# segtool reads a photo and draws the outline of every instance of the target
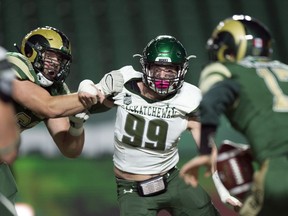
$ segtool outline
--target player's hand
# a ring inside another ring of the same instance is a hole
[[[222,202],[226,204],[230,204],[232,206],[237,209],[238,208],[242,206],[242,203],[236,198],[230,195],[229,191],[226,188],[221,181],[219,176],[217,170],[213,173],[212,177],[213,181],[220,198]]]
[[[92,80],[84,79],[79,85],[78,89],[78,93],[79,99],[83,105],[87,108],[88,108],[97,103],[98,101],[98,91],[95,85]]]
[[[198,172],[200,167],[204,165],[205,167],[206,165],[207,169],[205,173],[206,178],[207,177],[211,175],[211,156],[209,155],[199,155],[201,156],[197,156],[189,161],[185,164],[183,166],[180,170],[180,177],[182,177],[186,183],[192,185],[193,187],[197,187],[198,183]]]
[[[114,95],[121,92],[123,88],[124,82],[123,74],[118,71],[113,71],[104,75],[104,76],[96,86],[105,96]]]
[[[240,208],[242,205],[242,203],[236,198],[230,195],[229,191],[226,188],[223,184],[218,174],[217,167],[217,163],[218,151],[216,145],[214,144],[212,148],[211,157],[211,173],[213,173],[212,178],[214,184],[221,200],[223,203],[228,204],[234,207],[235,208]]]

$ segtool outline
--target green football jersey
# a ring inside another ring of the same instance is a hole
[[[34,70],[32,65],[28,59],[20,53],[8,52],[7,54],[7,58],[8,60],[11,64],[16,74],[17,79],[22,80],[28,80],[40,86],[35,70]],[[41,116],[26,108],[14,101],[14,105],[17,119],[20,130],[22,131],[33,127],[45,119]],[[61,95],[65,94],[70,93],[69,89],[65,83],[54,83],[52,86],[45,88],[52,96]],[[25,92],[22,93],[25,94]]]
[[[246,137],[252,149],[257,160],[261,161],[268,157],[275,157],[284,153],[288,154],[288,144],[287,128],[288,120],[288,66],[278,61],[268,61],[265,59],[247,57],[237,64],[233,63],[213,63],[205,67],[201,74],[199,86],[204,94],[216,84],[221,85],[222,81],[229,79],[233,80],[239,84],[240,88],[237,99],[232,106],[227,107],[225,115],[229,120],[232,126]],[[216,95],[213,97],[221,97],[221,95]]]

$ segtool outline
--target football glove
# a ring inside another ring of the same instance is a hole
[[[92,101],[91,102],[91,98],[86,96],[85,95],[84,98],[82,94],[82,101],[83,99],[87,104],[87,101],[89,102],[88,104],[93,103],[91,104],[96,104],[98,102],[97,93],[98,95],[98,90],[93,82],[93,81],[86,79],[80,82],[78,89],[78,94],[81,93],[88,93],[97,97],[93,97]]]

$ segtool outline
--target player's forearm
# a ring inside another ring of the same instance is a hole
[[[62,154],[66,157],[71,158],[75,158],[79,156],[82,152],[84,144],[84,131],[82,131],[82,133],[78,136],[74,136],[72,135],[68,132],[65,133],[65,136],[61,143],[57,144],[58,147]]]
[[[91,107],[89,106],[84,106],[80,101],[77,93],[73,93],[73,94],[57,96],[51,97],[46,106],[47,107],[42,110],[43,115],[46,117],[51,118],[69,116],[81,112],[87,108]]]
[[[69,94],[65,95],[51,96],[50,93],[43,88],[38,86],[33,83],[29,81],[23,81],[15,80],[15,90],[13,93],[13,100],[22,106],[45,118],[51,118],[62,117],[72,115],[80,112],[96,103],[96,94],[91,94],[90,92],[86,92],[84,99],[80,101],[78,93]],[[23,94],[24,91],[27,94]]]

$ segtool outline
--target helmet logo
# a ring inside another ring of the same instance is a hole
[[[157,62],[172,62],[171,59],[172,58],[166,57],[158,57],[154,60]]]

